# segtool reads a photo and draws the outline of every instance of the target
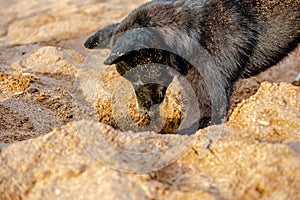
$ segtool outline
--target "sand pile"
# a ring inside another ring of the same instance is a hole
[[[222,125],[209,127],[189,136],[166,134],[156,134],[161,130],[170,130],[175,120],[179,121],[185,114],[180,108],[182,99],[179,87],[174,82],[161,111],[169,109],[164,114],[167,124],[150,123],[148,118],[137,113],[135,109],[135,101],[129,83],[117,73],[114,67],[109,67],[102,64],[109,51],[91,51],[84,49],[83,42],[94,31],[101,27],[120,20],[144,0],[128,1],[117,0],[107,1],[49,1],[45,3],[37,1],[17,1],[13,2],[4,0],[1,7],[0,26],[0,192],[0,199],[99,199],[178,199],[300,199],[299,189],[300,185],[300,87],[290,84],[300,71],[300,48],[293,52],[287,59],[258,76],[239,81],[236,85],[232,100],[229,121]],[[129,91],[123,96],[118,89],[121,85]],[[128,106],[128,112],[119,112],[118,106]]]

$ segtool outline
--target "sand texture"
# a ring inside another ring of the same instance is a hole
[[[184,110],[184,96],[178,83],[175,80],[167,91],[167,96],[159,111],[161,118],[139,114],[135,107],[135,97],[130,83],[118,74],[114,66],[106,66],[102,63],[109,54],[108,50],[91,51],[84,48],[83,44],[87,37],[101,27],[120,21],[133,9],[146,1],[140,0],[125,1],[121,0],[102,1],[90,0],[81,1],[77,0],[41,1],[1,0],[0,14],[0,199],[123,199],[173,199],[283,199],[300,199],[300,90],[299,83],[291,84],[300,71],[300,47],[281,62],[263,73],[236,83],[228,116],[229,120],[223,124],[202,129],[190,136],[164,133],[174,133],[181,119],[188,115]]]

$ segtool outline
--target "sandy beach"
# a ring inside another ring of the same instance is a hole
[[[121,21],[129,12],[146,1],[142,0],[86,0],[58,1],[50,0],[40,1],[0,0],[0,175],[0,199],[155,199],[300,199],[300,87],[292,83],[300,72],[300,51],[299,47],[277,65],[254,77],[238,81],[234,88],[227,122],[200,130],[193,135],[157,134],[161,129],[163,133],[173,130],[185,114],[180,109],[180,88],[175,82],[167,93],[168,97],[162,106],[165,125],[159,121],[143,127],[150,120],[142,117],[135,109],[135,99],[129,82],[119,75],[113,66],[107,66],[102,63],[109,54],[109,50],[89,50],[84,48],[83,43],[92,33],[104,26]],[[122,106],[128,109],[120,112]]]

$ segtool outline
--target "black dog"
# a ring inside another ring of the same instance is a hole
[[[291,51],[298,46],[300,35],[300,1],[294,0],[154,0],[142,5],[133,11],[120,23],[110,25],[98,31],[84,42],[85,47],[91,49],[111,48],[111,54],[105,61],[106,65],[116,64],[118,72],[132,82],[136,92],[138,107],[142,112],[149,110],[152,105],[162,103],[166,90],[174,76],[184,76],[190,83],[198,99],[199,109],[199,128],[204,127],[212,123],[216,124],[221,122],[227,112],[233,83],[239,79],[255,75],[265,70],[279,61]],[[156,68],[154,64],[161,66]]]

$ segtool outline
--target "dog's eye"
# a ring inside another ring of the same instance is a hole
[[[159,91],[158,96],[159,94],[159,99],[162,99],[164,96],[162,91]]]
[[[100,44],[98,42],[94,42],[93,44],[94,46],[98,46]]]

